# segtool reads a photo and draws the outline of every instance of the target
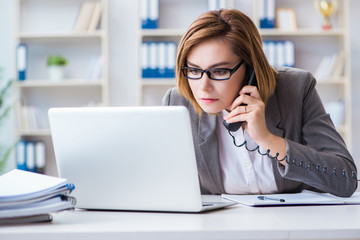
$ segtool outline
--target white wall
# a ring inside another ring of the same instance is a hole
[[[136,63],[136,52],[133,52],[138,41],[136,34],[138,21],[134,16],[136,15],[137,7],[134,0],[109,0],[109,21],[110,43],[110,100],[112,106],[136,105],[137,96],[136,95],[136,75],[138,71]],[[360,20],[360,15],[357,13],[360,8],[360,1],[350,0],[350,22],[355,24],[351,24],[352,72],[352,85],[353,129],[353,145],[352,152],[353,156],[357,161],[358,166],[360,166],[360,148],[356,147],[360,144],[360,127],[358,123],[360,122],[360,70],[359,66],[360,60],[360,32],[357,25]],[[6,77],[10,77],[10,72],[11,60],[10,56],[11,42],[11,26],[12,22],[11,9],[11,0],[0,0],[0,27],[1,31],[0,40],[0,65],[6,67]],[[0,140],[9,139],[7,134],[0,134]]]
[[[360,17],[359,13],[360,5],[360,1],[356,0],[350,0],[350,19],[351,29],[350,33],[351,35],[351,53],[352,85],[352,114],[353,112],[352,121],[352,154],[357,163],[358,168],[358,172],[360,172],[360,148],[358,147],[360,143],[360,93],[360,36],[359,25]]]
[[[0,65],[4,70],[2,79],[0,79],[0,89],[4,89],[2,88],[11,77],[11,47],[12,21],[8,21],[11,19],[11,0],[5,0],[7,1],[2,0],[0,3],[0,30],[1,28],[0,37]],[[0,125],[0,154],[6,149],[12,145],[13,139],[12,130],[11,132],[12,126],[12,121],[11,116],[7,120],[2,122]],[[9,161],[5,169],[9,169],[13,168],[13,164]],[[8,99],[4,105],[10,104],[11,99]]]
[[[136,93],[137,87],[136,83],[139,69],[137,67],[136,59],[137,53],[133,51],[135,50],[138,42],[136,31],[137,31],[138,21],[134,17],[137,13],[137,7],[135,3],[137,1],[129,1],[109,0],[109,27],[110,69],[110,99],[111,105],[137,105],[137,98]]]

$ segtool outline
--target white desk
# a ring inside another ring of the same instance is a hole
[[[199,214],[164,213],[127,212],[105,211],[85,211],[79,210],[72,212],[53,213],[54,219],[51,223],[8,226],[0,226],[0,239],[24,239],[28,240],[37,239],[99,239],[103,240],[110,239],[158,239],[162,240],[197,239],[211,240],[216,239],[299,239],[360,239],[360,205],[305,206],[291,207],[269,207],[257,208],[238,205],[221,210]],[[211,196],[211,198],[219,198],[219,196]]]

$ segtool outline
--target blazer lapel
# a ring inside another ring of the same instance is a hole
[[[218,141],[216,132],[217,118],[215,115],[209,115],[205,113],[201,116],[199,120],[198,135],[200,137],[198,146],[200,150],[202,157],[200,158],[198,163],[203,170],[202,176],[202,185],[208,190],[212,193],[224,193],[223,183],[222,182],[221,169],[219,159],[218,145]]]

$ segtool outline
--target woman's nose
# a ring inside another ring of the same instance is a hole
[[[211,91],[213,88],[212,84],[212,80],[211,80],[206,72],[205,72],[202,77],[199,81],[200,81],[200,86],[201,90],[206,91]]]

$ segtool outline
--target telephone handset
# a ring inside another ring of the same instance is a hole
[[[241,126],[243,122],[244,121],[241,121],[233,123],[227,123],[224,119],[223,123],[225,127],[226,127],[228,131],[234,132],[238,130]],[[249,80],[247,85],[257,86],[257,81],[254,69],[252,68],[251,67],[251,71]],[[239,106],[245,106],[248,104],[242,104]]]

